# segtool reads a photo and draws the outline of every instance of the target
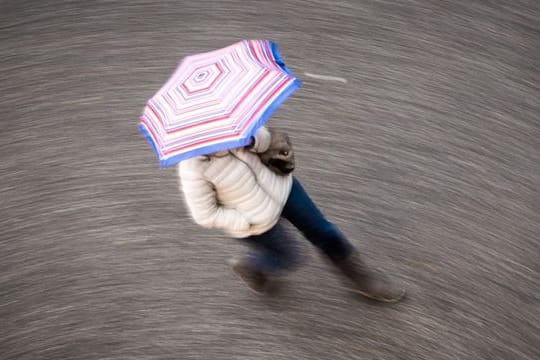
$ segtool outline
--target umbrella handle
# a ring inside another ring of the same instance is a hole
[[[253,148],[255,144],[255,140],[254,136],[251,136],[248,143],[247,144],[244,148],[248,150]]]

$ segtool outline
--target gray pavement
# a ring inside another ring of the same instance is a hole
[[[0,359],[417,359],[436,360],[475,359],[540,359],[540,2],[533,0],[481,0],[200,1],[46,1],[4,0],[0,2],[0,354]],[[190,221],[180,196],[174,168],[160,170],[147,142],[136,131],[137,120],[144,103],[167,78],[183,55],[219,48],[244,38],[266,38],[276,41],[289,68],[303,80],[303,87],[279,109],[270,123],[288,130],[297,149],[297,175],[327,215],[356,243],[371,264],[396,274],[409,288],[407,301],[388,308],[356,299],[343,290],[338,278],[312,248],[297,236],[306,264],[287,278],[285,292],[276,299],[254,296],[229,270],[225,261],[244,247],[218,232],[201,230]],[[305,72],[341,77],[346,83],[308,77]]]

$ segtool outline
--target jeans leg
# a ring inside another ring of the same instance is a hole
[[[346,258],[353,250],[353,246],[335,225],[328,221],[314,203],[296,178],[293,178],[293,184],[291,192],[283,211],[282,216],[291,222],[311,243],[322,251],[327,256],[332,260],[337,261]]]
[[[275,273],[292,268],[297,262],[299,256],[295,247],[293,239],[287,232],[283,224],[279,221],[273,228],[263,234],[251,236],[245,240],[252,249],[246,254],[246,260],[256,268],[266,273]]]

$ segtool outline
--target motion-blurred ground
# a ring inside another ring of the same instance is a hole
[[[499,359],[540,359],[540,245],[540,3],[535,0],[493,0],[193,1],[46,1],[2,0],[0,10],[0,359],[11,359]],[[175,169],[160,170],[147,142],[135,131],[141,109],[186,54],[219,48],[244,38],[275,39],[290,69],[303,80],[303,86],[270,121],[289,131],[297,148],[298,176],[324,211],[357,244],[372,264],[396,273],[407,285],[410,296],[405,303],[385,308],[347,296],[336,277],[310,246],[300,241],[307,264],[287,279],[287,292],[277,299],[254,297],[229,271],[225,260],[244,248],[217,232],[203,231],[190,222],[178,192]],[[304,72],[342,77],[347,83],[318,80],[305,76]]]

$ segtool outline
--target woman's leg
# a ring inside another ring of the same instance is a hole
[[[271,229],[263,234],[251,236],[243,240],[251,247],[250,251],[245,255],[245,259],[256,268],[266,273],[271,274],[277,273],[292,268],[297,263],[298,253],[294,243],[294,239],[288,234],[283,223],[280,221]]]
[[[242,239],[243,242],[247,243],[250,249],[242,258],[233,260],[231,264],[233,269],[246,283],[250,288],[260,293],[270,293],[276,290],[275,287],[276,284],[269,280],[269,276],[277,275],[286,270],[290,269],[296,264],[298,257],[298,253],[292,238],[287,233],[283,223],[279,222],[270,230],[262,234]]]
[[[283,211],[282,216],[289,220],[295,227],[299,229],[308,240],[322,251],[348,280],[351,286],[351,290],[371,299],[387,302],[395,302],[402,298],[405,292],[399,284],[393,282],[381,272],[374,271],[368,268],[354,247],[339,230],[336,226],[328,221],[312,201],[297,179],[294,179],[291,193]]]
[[[354,249],[352,245],[335,225],[328,221],[314,203],[296,178],[293,178],[293,183],[291,192],[288,200],[283,210],[282,216],[291,222],[312,244],[318,248],[333,261],[338,261],[346,258],[351,254]]]

